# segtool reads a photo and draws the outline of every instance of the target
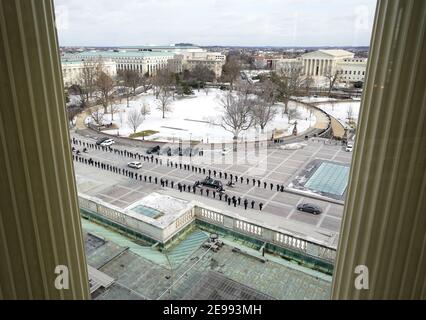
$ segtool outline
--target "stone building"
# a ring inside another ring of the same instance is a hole
[[[91,67],[95,68],[95,64],[86,63],[82,60],[61,60],[63,79],[65,87],[68,87],[75,84],[82,84],[81,82],[83,69],[86,67]],[[103,60],[103,71],[112,77],[115,77],[117,73],[117,65],[114,61],[110,60]]]
[[[367,63],[367,59],[361,58],[356,58],[354,53],[344,50],[337,49],[339,50],[320,50],[304,54],[297,58],[293,59],[278,59],[273,61],[273,70],[278,71],[282,70],[284,71],[295,66],[301,68],[303,74],[317,79],[323,78],[330,74],[339,74],[340,81],[349,82],[355,82],[360,81],[364,82],[366,73]]]

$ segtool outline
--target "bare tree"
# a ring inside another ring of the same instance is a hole
[[[71,104],[73,105],[71,105],[67,106],[67,111],[68,119],[70,127],[74,126],[73,125],[74,118],[82,111],[82,108],[80,106]]]
[[[138,88],[142,81],[142,75],[138,72],[134,70],[123,70],[119,72],[118,76],[124,83],[126,87],[132,88],[133,96],[136,92],[137,87]]]
[[[272,80],[275,84],[277,88],[278,95],[284,104],[284,109],[283,115],[289,112],[288,104],[292,96],[293,96],[302,88],[304,84],[306,79],[303,75],[302,68],[301,66],[296,66],[292,65],[287,68],[283,69],[276,73],[272,74]]]
[[[141,113],[144,118],[147,118],[145,117],[151,114],[151,110],[148,104],[147,103],[143,103],[142,107],[141,108]]]
[[[228,56],[226,63],[223,68],[222,80],[230,83],[230,87],[231,91],[233,91],[235,82],[240,75],[241,73],[241,62],[239,58],[235,56],[230,56],[229,58]]]
[[[136,133],[139,126],[143,123],[144,119],[143,115],[137,109],[133,109],[129,111],[127,115],[127,124],[132,128],[134,133]]]
[[[170,88],[175,85],[176,81],[174,74],[169,71],[170,70],[164,69],[163,70],[159,70],[153,80],[154,93],[157,99],[159,99],[159,97],[160,93],[165,91],[170,91]]]
[[[200,65],[196,65],[190,73],[189,75],[191,79],[197,83],[199,92],[201,88],[205,88],[207,82],[212,82],[215,80],[216,76],[214,72],[206,66]]]
[[[274,85],[271,81],[267,80],[262,82],[259,88],[260,89],[260,93],[256,99],[252,107],[252,115],[256,124],[261,128],[262,133],[264,133],[264,130],[269,123],[274,120],[278,113],[278,110],[275,105],[276,101],[276,97]]]
[[[78,100],[77,102],[76,99],[71,100],[72,104],[78,104],[79,108],[85,109],[87,105],[87,99],[86,92],[81,85],[75,84],[68,88],[68,98],[71,99],[71,95],[73,97],[77,97],[78,95]],[[68,104],[71,101],[67,101]]]
[[[334,72],[333,73],[331,69],[329,69],[325,76],[327,78],[328,82],[328,96],[330,96],[332,91],[339,80],[340,78],[340,74],[339,70],[337,70]]]
[[[111,97],[110,93],[114,87],[114,83],[111,77],[106,73],[102,71],[99,75],[96,82],[97,86],[99,89],[101,94],[101,98],[102,104],[104,108],[104,112],[106,115],[107,111],[107,110]]]
[[[289,108],[287,115],[288,117],[288,123],[290,124],[292,120],[300,118],[301,115],[297,107],[293,107],[295,108]]]
[[[302,86],[303,89],[306,96],[310,96],[312,87],[313,86],[315,81],[314,80],[311,76],[305,76]]]
[[[140,77],[140,85],[142,88],[142,92],[145,93],[152,88],[152,82],[148,75],[144,75]]]
[[[80,73],[80,82],[82,86],[82,93],[86,96],[85,100],[88,101],[93,97],[94,90],[95,92],[97,79],[100,73],[104,69],[104,65],[101,59],[90,59],[92,60],[87,60],[83,62],[83,67]]]
[[[91,112],[90,114],[91,118],[98,126],[102,126],[104,121],[104,112],[102,112],[100,108],[94,108]]]
[[[162,116],[164,120],[167,113],[172,111],[170,106],[171,102],[172,95],[170,91],[167,87],[164,87],[159,90],[158,97],[157,96],[158,101],[158,105],[157,109],[162,112]]]
[[[114,115],[119,112],[120,108],[119,106],[113,103],[111,103],[110,108],[111,120],[114,121]]]
[[[227,131],[233,134],[234,141],[237,141],[241,132],[245,131],[249,129],[253,126],[254,122],[252,115],[252,108],[253,102],[248,95],[240,93],[234,94],[232,92],[228,92],[225,96],[221,98],[221,103],[223,107],[223,112],[221,126]]]

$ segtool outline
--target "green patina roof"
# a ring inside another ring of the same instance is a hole
[[[119,52],[103,51],[100,51],[96,52],[84,52],[76,54],[71,55],[67,55],[66,58],[71,57],[76,58],[80,58],[80,59],[85,56],[94,57],[112,58],[125,57],[133,57],[137,58],[154,57],[173,57],[174,55],[173,53],[167,52],[143,52],[139,51],[135,52]]]

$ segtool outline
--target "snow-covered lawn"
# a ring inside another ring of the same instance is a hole
[[[350,111],[352,114],[352,119],[356,124],[358,121],[360,111],[361,101],[349,101],[347,102],[338,102],[334,103],[330,102],[322,104],[318,104],[317,107],[324,111],[335,118],[340,122],[346,127],[350,126],[348,118]]]
[[[166,119],[162,119],[162,113],[158,108],[158,101],[152,93],[142,94],[130,101],[130,108],[127,108],[127,102],[123,99],[123,103],[118,105],[119,110],[114,116],[113,122],[110,114],[105,115],[105,123],[113,123],[120,129],[108,130],[104,132],[114,135],[129,136],[134,132],[127,122],[127,115],[131,109],[135,109],[140,110],[144,104],[149,106],[151,114],[147,116],[142,125],[138,127],[138,132],[151,130],[160,132],[147,138],[147,140],[151,140],[169,142],[176,142],[180,139],[187,141],[201,141],[205,143],[213,143],[228,142],[232,141],[233,135],[222,128],[220,125],[223,107],[221,106],[220,99],[225,93],[217,89],[211,89],[207,95],[202,89],[199,93],[196,90],[194,96],[182,98],[176,97],[176,100],[171,102],[171,112],[166,114]],[[289,125],[287,116],[281,114],[281,106],[277,105],[280,110],[279,115],[267,126],[267,132],[264,137],[266,139],[271,139],[273,130],[280,130],[285,131],[288,135],[292,134],[294,126],[294,119]],[[298,109],[299,115],[297,120],[298,124],[298,131],[300,135],[316,123],[316,119],[303,105],[292,102],[288,106]],[[258,129],[251,129],[241,134],[241,140],[253,141],[258,134]]]

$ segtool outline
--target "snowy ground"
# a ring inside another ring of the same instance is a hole
[[[307,96],[309,97],[293,97],[296,99],[302,102],[307,103],[315,103],[330,102],[335,101],[335,99],[327,97],[311,96]]]
[[[151,114],[147,116],[143,124],[138,128],[137,132],[151,130],[160,132],[146,139],[151,140],[169,142],[176,142],[180,139],[187,141],[201,141],[205,143],[213,143],[228,142],[232,141],[233,135],[225,130],[219,125],[222,114],[222,107],[220,103],[220,98],[225,92],[215,89],[211,89],[207,96],[204,91],[196,92],[193,97],[179,98],[172,102],[171,106],[172,112],[166,114],[166,119],[162,119],[162,113],[157,108],[159,103],[151,93],[139,95],[134,100],[130,102],[130,108],[127,108],[127,104],[124,100],[119,106],[120,111],[114,115],[114,121],[112,121],[110,114],[105,115],[105,123],[109,123],[113,122],[119,129],[110,130],[104,132],[114,135],[118,133],[122,136],[128,136],[134,132],[127,123],[127,115],[130,109],[136,109],[140,110],[143,104],[148,105],[151,110]],[[281,114],[281,106],[277,105],[280,110],[279,115],[267,126],[267,133],[261,138],[270,139],[274,130],[282,130],[291,136],[294,126],[294,119],[289,125],[287,116]],[[316,123],[316,119],[303,105],[292,102],[289,108],[298,108],[299,114],[297,121],[299,134],[301,134]],[[251,129],[241,134],[241,141],[251,141],[255,140],[259,130],[257,129]]]
[[[334,103],[332,102],[322,103],[316,106],[335,118],[340,122],[346,127],[349,127],[349,123],[348,116],[351,109],[352,111],[352,120],[357,123],[358,123],[361,101],[350,101],[346,102],[338,102]]]

